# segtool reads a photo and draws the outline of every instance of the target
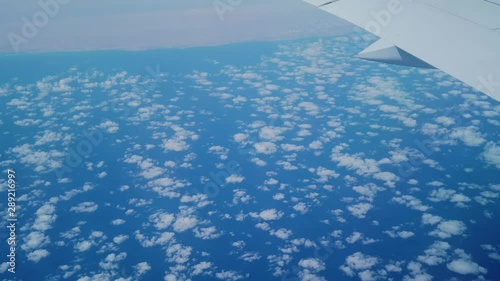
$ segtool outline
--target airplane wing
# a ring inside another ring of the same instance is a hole
[[[449,74],[500,102],[500,0],[332,0],[303,0],[360,27],[381,38],[358,55],[360,58],[381,62],[420,67],[435,67]]]

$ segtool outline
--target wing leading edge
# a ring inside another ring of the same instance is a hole
[[[435,67],[449,74],[500,102],[500,6],[488,1],[473,1],[475,6],[466,6],[472,1],[457,0],[303,0],[311,4],[352,23],[381,38],[358,55],[360,58],[381,62],[420,67]]]

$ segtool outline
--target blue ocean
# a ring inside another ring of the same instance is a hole
[[[500,186],[500,104],[438,70],[389,66],[355,59],[355,55],[375,40],[362,34],[353,33],[337,37],[232,44],[223,46],[139,51],[109,51],[0,55],[0,126],[2,135],[0,163],[2,169],[0,206],[3,210],[0,270],[1,280],[338,280],[497,280],[500,275],[500,229],[498,225]],[[15,271],[9,261],[7,197],[8,169],[15,171],[16,192]]]

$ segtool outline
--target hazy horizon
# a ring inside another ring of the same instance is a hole
[[[139,50],[220,45],[224,44],[253,41],[264,41],[336,35],[352,30],[352,26],[301,1],[274,0],[270,1],[229,1],[225,0],[184,2],[148,0],[139,4],[130,0],[121,1],[113,0],[102,2],[91,0],[84,3],[68,0],[43,0],[31,3],[20,3],[10,0],[0,0],[1,5],[8,8],[0,10],[0,53],[12,53],[103,50]]]

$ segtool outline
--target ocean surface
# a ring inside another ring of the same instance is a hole
[[[497,280],[500,275],[500,227],[498,222],[500,187],[500,144],[498,131],[500,104],[440,71],[383,65],[356,59],[355,55],[375,40],[359,32],[343,36],[275,42],[259,42],[200,48],[154,50],[135,52],[113,51],[0,55],[0,130],[2,134],[0,164],[2,168],[0,208],[7,210],[7,168],[16,173],[16,273],[9,273],[7,231],[2,231],[0,280],[364,280]],[[7,213],[0,226],[7,230]]]

